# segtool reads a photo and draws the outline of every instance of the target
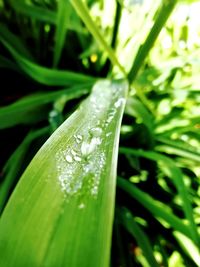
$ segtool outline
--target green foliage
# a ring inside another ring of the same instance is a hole
[[[21,178],[1,218],[0,227],[0,239],[1,255],[0,262],[2,266],[43,266],[86,266],[107,266],[109,262],[109,255],[115,191],[116,167],[120,128],[120,122],[125,104],[125,98],[127,91],[127,83],[111,83],[103,80],[95,85],[91,94],[82,104],[79,109],[62,124],[47,141],[37,154]],[[10,234],[13,228],[16,228],[12,235]],[[82,238],[76,238],[77,232]],[[11,251],[13,251],[13,256],[9,257]],[[55,250],[55,246],[61,248]],[[6,246],[2,245],[6,242]]]
[[[42,266],[100,266],[104,267],[135,266],[163,266],[176,267],[199,266],[199,249],[200,245],[199,228],[200,161],[199,84],[200,63],[198,59],[200,48],[199,44],[198,1],[149,0],[131,1],[33,0],[1,0],[0,5],[0,68],[2,81],[0,104],[0,148],[1,152],[0,165],[0,257],[0,265],[5,267]],[[112,239],[111,238],[114,209],[115,213]],[[118,174],[117,191],[116,178]]]

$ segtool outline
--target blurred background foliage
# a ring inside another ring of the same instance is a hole
[[[118,167],[119,183],[116,199],[116,211],[113,234],[112,259],[111,266],[162,266],[177,267],[186,266],[200,266],[199,242],[200,206],[200,93],[199,75],[200,71],[200,26],[199,15],[200,3],[196,1],[179,1],[152,48],[147,54],[142,66],[131,84],[122,126]],[[68,1],[44,0],[0,0],[0,75],[1,79],[0,118],[0,148],[1,152],[0,163],[1,174],[0,181],[0,207],[2,211],[21,174],[32,158],[50,134],[73,112],[79,103],[89,92],[95,80],[103,77],[116,78],[124,77],[117,66],[113,66],[107,52],[90,33]],[[88,5],[92,19],[101,32],[106,42],[115,52],[116,56],[126,73],[130,72],[138,52],[155,22],[163,5],[171,1],[149,0],[98,0],[83,1]],[[177,217],[171,219],[171,214]]]

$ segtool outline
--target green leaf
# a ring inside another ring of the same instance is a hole
[[[100,81],[95,85],[91,94],[83,103],[53,134],[36,155],[21,178],[2,215],[0,222],[0,266],[12,267],[33,266],[44,266],[49,267],[53,266],[88,267],[109,267],[109,259],[116,184],[116,172],[120,126],[128,87],[126,82],[120,82]]]
[[[9,0],[11,5],[17,12],[38,20],[42,22],[44,22],[52,24],[57,24],[57,15],[55,11],[50,10],[50,9],[39,6],[37,6],[33,4],[30,5],[26,4],[24,0],[18,0],[17,2],[14,0]],[[72,16],[74,17],[70,20],[68,25],[67,25],[70,30],[74,30],[83,34],[84,30],[78,18],[79,17]]]
[[[200,256],[199,247],[198,247],[189,239],[184,235],[178,232],[174,231],[173,233],[178,242],[183,249],[190,258],[195,262],[198,267],[200,267]]]
[[[127,100],[127,102],[125,112],[130,115],[136,117],[140,119],[152,134],[153,134],[154,122],[154,117],[149,112],[143,104],[142,102],[135,98],[132,97]]]
[[[126,77],[126,73],[123,67],[118,60],[113,50],[106,42],[104,37],[100,31],[99,30],[97,26],[92,19],[89,12],[88,8],[85,3],[82,2],[82,0],[70,0],[70,1],[77,13],[83,21],[87,27],[87,28],[91,33],[97,41],[104,49],[106,51],[109,58],[113,65],[116,65],[124,76]]]
[[[149,240],[147,236],[143,231],[140,226],[136,223],[132,215],[129,210],[124,208],[125,209],[121,209],[120,214],[123,224],[128,231],[129,232],[130,232],[137,241],[138,244],[142,250],[143,253],[145,257],[148,262],[150,267],[152,266],[157,267],[159,266],[155,259],[153,252],[152,247]]]
[[[176,155],[193,160],[193,161],[200,162],[200,154],[194,150],[196,149],[194,148],[188,144],[185,143],[185,142],[177,140],[172,140],[165,138],[157,138],[158,141],[165,144],[166,145],[157,145],[155,149],[158,151],[164,152],[164,153]]]
[[[124,148],[120,148],[120,152],[123,153],[131,155],[144,157],[162,164],[160,164],[160,166],[166,175],[170,177],[174,183],[181,198],[182,202],[183,210],[188,221],[189,227],[193,241],[197,244],[199,244],[199,236],[198,234],[196,225],[194,221],[193,212],[191,204],[189,200],[189,194],[186,186],[184,183],[183,179],[183,175],[180,168],[177,167],[171,159],[161,154],[151,151],[147,151],[139,150]]]
[[[157,218],[163,219],[166,222],[173,228],[178,231],[182,233],[190,238],[192,237],[190,231],[189,227],[183,223],[180,219],[173,214],[170,208],[166,205],[157,200],[154,199],[146,193],[142,191],[129,182],[124,179],[120,178],[118,178],[118,183],[119,187],[126,191],[126,192],[139,202],[147,209]]]
[[[11,190],[21,170],[22,165],[28,149],[32,141],[37,138],[49,132],[49,127],[47,127],[35,131],[31,131],[25,138],[23,141],[14,152],[11,156],[6,163],[4,167],[3,172],[5,175],[4,179],[0,185],[0,215],[5,205]]]
[[[4,24],[0,23],[0,41],[5,42],[10,44],[10,46],[14,47],[16,52],[17,53],[26,58],[32,61],[33,61],[33,57],[32,56],[26,47],[22,42],[22,40],[17,37],[17,36],[10,32],[6,26]]]
[[[23,98],[14,103],[9,105],[5,107],[0,108],[0,129],[14,126],[20,124],[28,124],[32,123],[37,122],[47,117],[47,112],[44,112],[47,105],[55,101],[59,96],[65,96],[65,101],[69,101],[69,100],[77,98],[83,95],[89,93],[91,85],[87,84],[89,85],[82,86],[77,86],[73,88],[60,90],[55,92],[41,93],[31,95]]]
[[[10,3],[13,8],[18,12],[32,17],[40,20],[46,22],[52,23],[52,24],[56,22],[56,13],[52,11],[47,9],[48,8],[43,8],[38,6],[32,5],[27,5],[24,0],[18,0],[17,2],[14,0],[9,0]]]
[[[70,3],[64,0],[60,0],[58,3],[57,21],[56,28],[55,39],[56,41],[54,51],[54,57],[53,64],[55,68],[58,65],[61,55],[65,42],[65,38],[67,33],[68,23],[69,25],[70,18],[72,11],[72,7]]]
[[[155,22],[144,43],[140,47],[134,60],[133,65],[128,75],[129,81],[133,82],[137,75],[145,60],[149,54],[149,53],[155,42],[160,32],[164,26],[168,18],[172,12],[177,2],[177,0],[165,0],[161,2],[161,4],[160,9],[157,17]]]
[[[15,63],[12,62],[12,61],[1,55],[0,56],[0,68],[6,68],[11,70],[18,71],[18,69]]]
[[[26,74],[27,74],[32,78],[38,82],[47,85],[56,86],[60,86],[75,85],[75,84],[93,81],[95,80],[94,78],[83,74],[80,74],[69,71],[63,70],[52,70],[45,67],[43,67],[29,60],[25,56],[21,51],[25,47],[21,44],[19,39],[8,31],[5,27],[1,27],[1,24],[0,26],[0,33],[4,33],[8,38],[3,38],[5,37],[0,35],[0,40],[3,44],[9,51]],[[16,50],[15,47],[10,41],[13,37],[14,36],[17,42],[17,40],[18,40],[20,52]]]

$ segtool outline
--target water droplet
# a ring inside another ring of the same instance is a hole
[[[81,160],[82,159],[78,156],[74,156],[74,160],[80,162]]]
[[[123,104],[125,103],[125,99],[124,98],[120,98],[115,102],[114,106],[117,108],[118,108]]]
[[[84,141],[81,146],[81,152],[83,156],[85,156],[89,155],[92,151],[93,148],[89,145],[91,144]]]
[[[94,196],[96,196],[98,193],[98,186],[94,186],[91,190],[91,194]]]
[[[83,203],[82,203],[77,207],[80,209],[84,209],[85,208],[85,204]]]
[[[73,162],[73,158],[69,155],[65,155],[67,156],[65,158],[68,163],[72,163]]]
[[[112,133],[113,132],[108,132],[107,134],[106,132],[106,137],[109,137]]]
[[[77,154],[72,148],[71,150],[71,154],[74,156],[78,155]]]
[[[81,143],[83,138],[81,135],[74,135],[75,140],[77,143]]]
[[[90,142],[88,142],[84,141],[81,146],[81,152],[83,156],[87,156],[93,152],[96,148],[97,146],[101,144],[101,139],[98,137],[93,137]]]
[[[95,137],[100,137],[102,133],[102,129],[100,127],[96,127],[94,128],[93,128],[90,130],[91,134]]]

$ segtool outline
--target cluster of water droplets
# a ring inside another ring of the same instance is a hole
[[[56,159],[59,176],[59,182],[62,190],[66,196],[80,195],[86,191],[93,197],[97,197],[101,180],[102,174],[105,168],[106,156],[106,151],[104,146],[101,146],[103,139],[108,138],[112,135],[112,132],[107,130],[108,127],[117,113],[118,108],[125,102],[125,99],[119,97],[120,93],[120,88],[116,92],[116,86],[112,88],[111,84],[108,80],[104,82],[100,82],[96,84],[89,99],[89,103],[85,102],[82,106],[81,113],[84,109],[87,109],[87,105],[90,105],[88,123],[86,120],[84,127],[77,133],[73,134],[73,140],[70,140],[69,145],[64,151],[60,150],[56,155]],[[83,209],[85,206],[84,202],[79,204],[78,209]]]
[[[103,151],[98,148],[102,141],[101,137],[102,133],[102,129],[100,127],[96,127],[90,129],[86,135],[75,134],[73,137],[72,147],[67,148],[65,151],[59,151],[57,154],[57,167],[59,174],[59,181],[62,190],[66,195],[71,196],[79,193],[84,185],[88,192],[93,196],[97,196],[98,192],[98,188],[100,183],[100,178],[102,170],[105,164],[105,156]]]

